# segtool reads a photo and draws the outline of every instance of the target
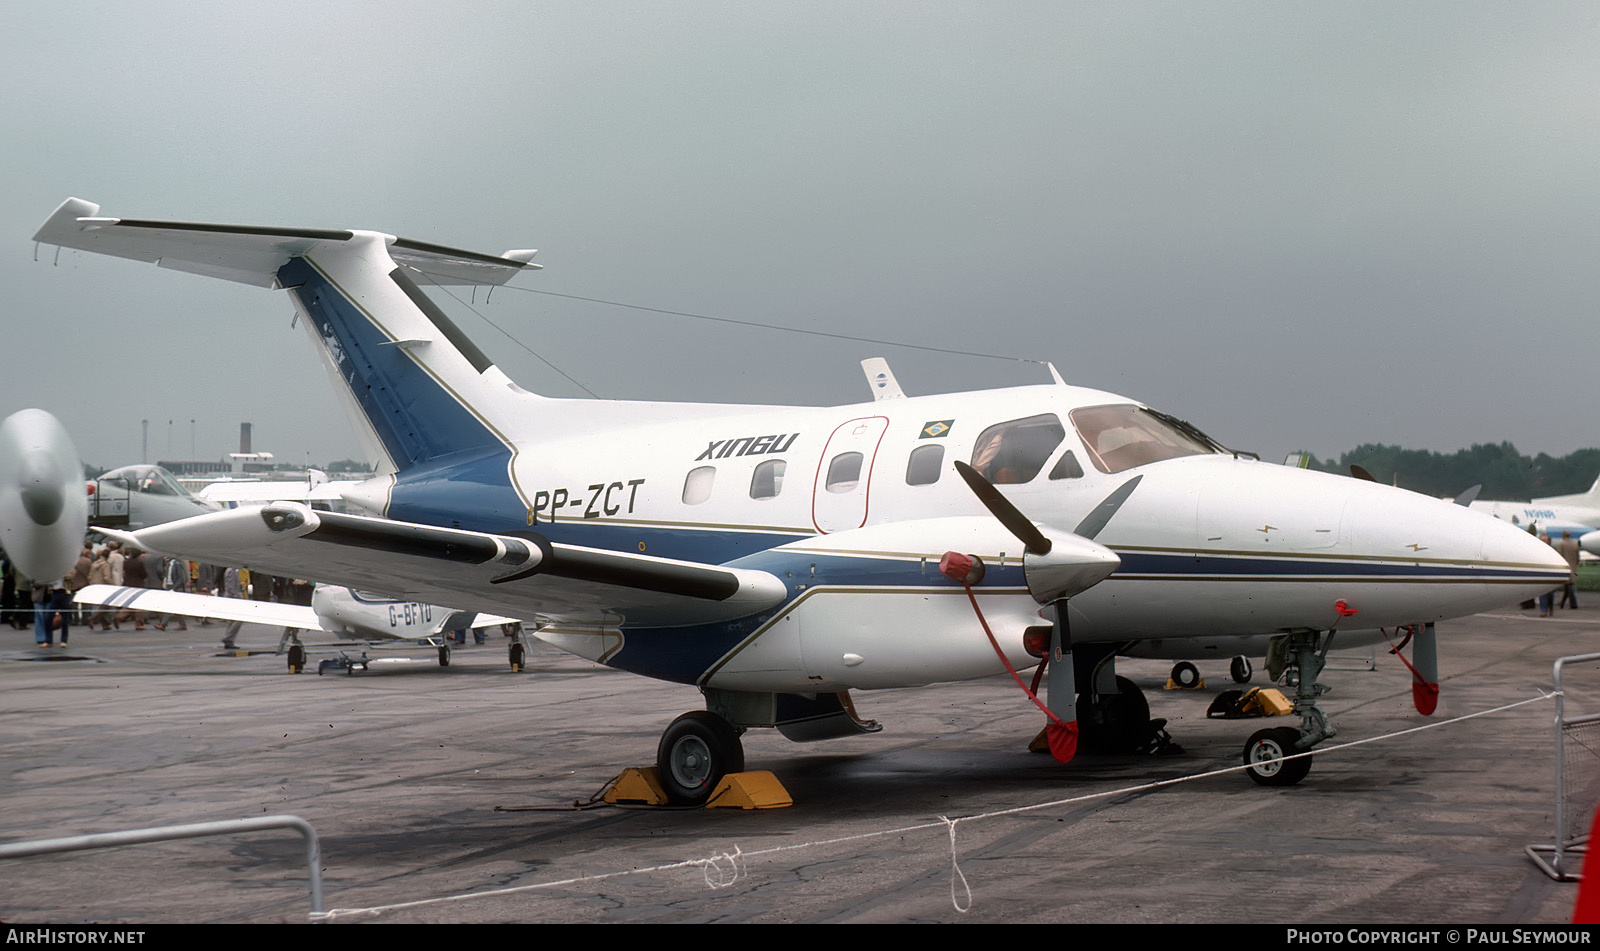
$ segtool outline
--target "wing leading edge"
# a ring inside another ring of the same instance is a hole
[[[367,517],[318,512],[296,502],[202,515],[129,533],[105,532],[144,550],[346,586],[426,603],[465,605],[518,618],[611,628],[623,622],[667,626],[709,623],[747,616],[782,603],[788,597],[785,584],[769,573],[552,543],[539,534],[494,535]]]

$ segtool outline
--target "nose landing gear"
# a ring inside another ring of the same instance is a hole
[[[1243,751],[1243,761],[1252,780],[1263,786],[1290,786],[1299,783],[1309,773],[1313,757],[1307,755],[1292,759],[1283,758],[1300,753],[1308,753],[1314,746],[1337,733],[1320,707],[1319,698],[1327,690],[1318,681],[1334,633],[1304,630],[1285,634],[1280,653],[1291,658],[1295,669],[1291,682],[1296,688],[1294,711],[1302,719],[1300,728],[1281,727],[1258,731],[1250,737]]]

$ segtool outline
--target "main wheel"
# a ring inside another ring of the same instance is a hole
[[[1187,689],[1195,687],[1200,682],[1200,674],[1197,668],[1192,662],[1182,661],[1173,666],[1170,676],[1171,680],[1180,687]]]
[[[450,667],[451,650],[448,645],[438,647],[438,662],[440,667]]]
[[[525,659],[525,647],[520,643],[513,642],[509,649],[509,661],[512,672],[520,672],[524,669]]]
[[[658,777],[670,802],[675,805],[698,805],[704,803],[725,775],[744,771],[744,755],[738,733],[724,718],[707,711],[692,711],[674,720],[664,732],[658,746],[657,765]]]
[[[1291,786],[1300,782],[1309,773],[1313,757],[1308,755],[1295,759],[1282,759],[1296,753],[1295,744],[1299,738],[1299,731],[1292,728],[1272,728],[1258,731],[1251,736],[1244,749],[1243,760],[1248,767],[1246,771],[1255,782],[1264,786],[1276,787]]]
[[[1241,654],[1234,657],[1230,665],[1230,675],[1233,681],[1240,684],[1249,682],[1254,672],[1249,658]]]
[[[1090,703],[1088,692],[1080,693],[1077,706],[1078,721],[1080,726],[1080,746],[1085,752],[1106,753],[1125,753],[1135,751],[1148,740],[1151,732],[1148,702],[1136,684],[1126,678],[1119,676],[1115,678],[1118,693],[1101,695],[1099,704]]]
[[[303,671],[305,664],[305,650],[299,643],[290,646],[287,653],[287,663],[288,671],[292,674],[298,674]]]

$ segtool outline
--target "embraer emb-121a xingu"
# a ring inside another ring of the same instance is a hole
[[[35,240],[286,291],[381,474],[344,494],[372,516],[330,515],[293,502],[199,516],[128,535],[139,547],[429,602],[465,605],[523,619],[548,643],[619,669],[700,687],[707,705],[672,722],[658,745],[659,779],[676,802],[703,801],[724,774],[743,769],[742,731],[771,726],[800,741],[879,730],[856,715],[847,691],[961,681],[1048,661],[1045,699],[1053,752],[1066,759],[1079,744],[1111,750],[1143,746],[1156,728],[1135,686],[1115,675],[1114,658],[1130,642],[1255,634],[1279,636],[1300,672],[1295,700],[1300,727],[1257,731],[1244,750],[1254,778],[1269,785],[1298,782],[1310,767],[1303,753],[1333,733],[1319,705],[1321,656],[1341,618],[1358,613],[1362,628],[1426,624],[1418,654],[1432,655],[1432,623],[1530,598],[1565,582],[1567,566],[1551,549],[1510,526],[1452,504],[1384,485],[1263,463],[1227,449],[1187,423],[1120,396],[1054,382],[999,390],[906,398],[885,372],[874,403],[833,407],[712,405],[546,398],[519,388],[421,291],[422,284],[500,284],[531,265],[532,250],[485,255],[364,231],[244,227],[103,217],[97,205],[70,198],[44,223]],[[1430,710],[1438,674],[1419,655],[1418,703]]]

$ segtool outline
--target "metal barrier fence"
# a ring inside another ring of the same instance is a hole
[[[46,854],[104,848],[169,840],[241,833],[269,829],[288,828],[299,832],[304,840],[309,882],[311,914],[319,914],[324,910],[320,866],[320,844],[312,825],[300,818],[289,814],[263,817],[150,828],[107,833],[0,844],[0,860]]]
[[[1568,882],[1580,880],[1582,864],[1587,848],[1591,822],[1600,806],[1600,713],[1567,716],[1563,669],[1567,665],[1600,661],[1600,652],[1559,658],[1553,666],[1553,682],[1556,699],[1554,726],[1555,799],[1554,808],[1555,841],[1549,845],[1528,845],[1525,851],[1538,867],[1553,879]]]

